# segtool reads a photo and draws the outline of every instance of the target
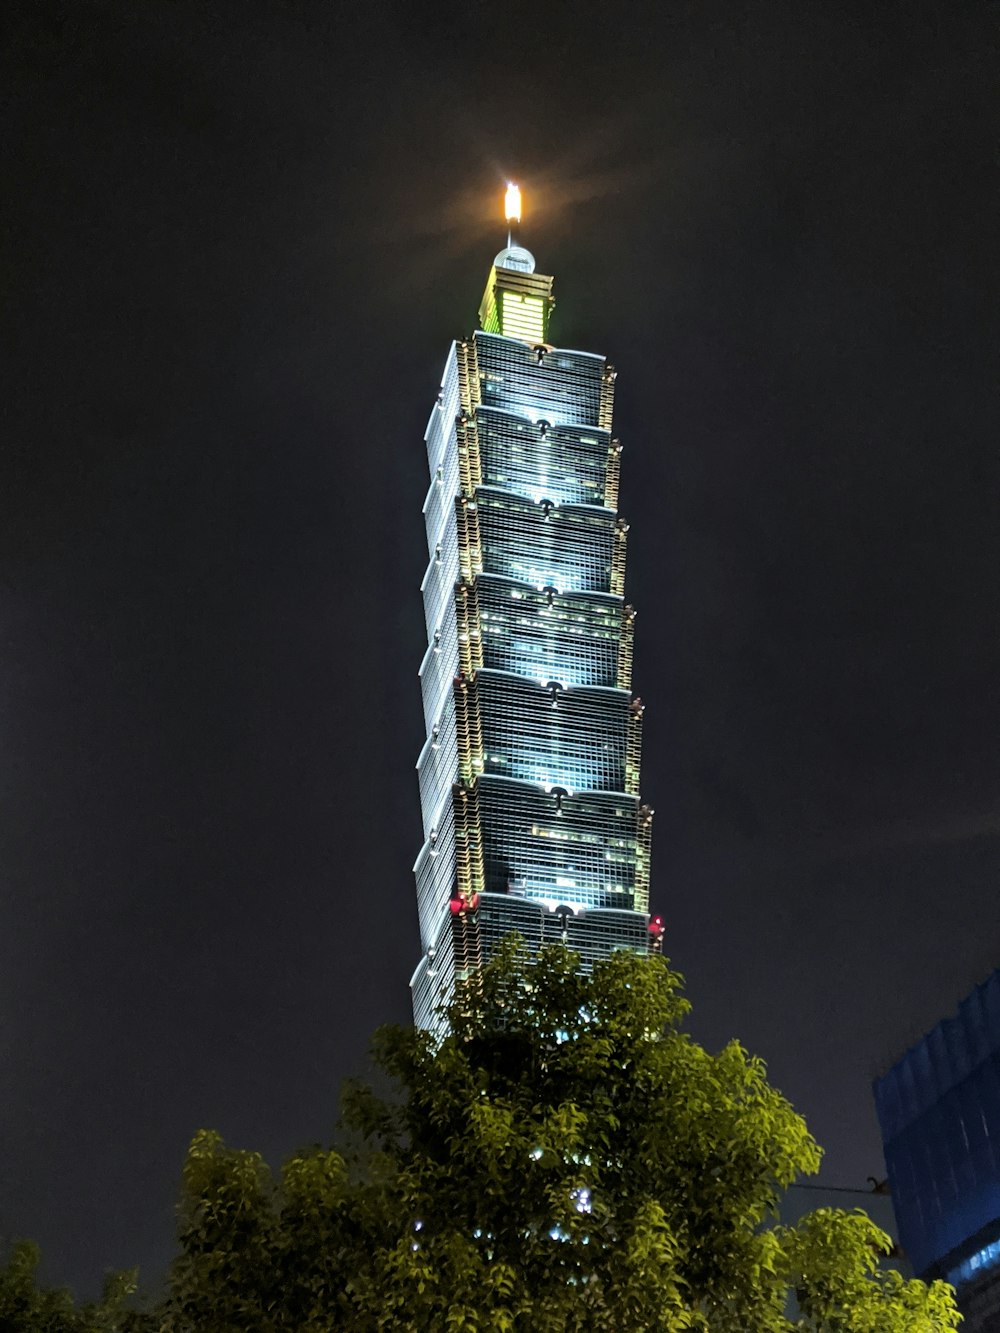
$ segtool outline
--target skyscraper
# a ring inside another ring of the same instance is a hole
[[[1000,1326],[1000,968],[960,1003],[956,1015],[946,1018],[914,1045],[873,1086],[900,1239],[918,1277],[942,1277],[954,1284],[967,1333],[994,1333]]]
[[[624,599],[627,525],[617,512],[621,444],[611,435],[615,371],[602,355],[553,347],[548,341],[553,279],[535,272],[535,258],[509,236],[489,275],[475,334],[452,345],[425,436],[431,483],[424,506],[429,562],[422,584],[428,643],[420,674],[427,738],[417,764],[425,841],[414,866],[423,955],[411,982],[416,1023],[434,1028],[456,982],[482,965],[507,933],[517,930],[531,948],[564,939],[588,964],[619,947],[643,952],[658,945],[663,926],[647,917],[652,810],[638,796],[643,704],[630,693],[634,612]],[[508,223],[519,221],[520,193],[507,189]]]

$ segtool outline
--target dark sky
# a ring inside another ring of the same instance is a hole
[[[882,1169],[868,1081],[1000,960],[997,299],[998,23],[997,3],[548,3],[85,3],[24,5],[5,48],[0,572],[0,1235],[32,1234],[46,1249],[49,1277],[93,1290],[102,1268],[139,1262],[153,1279],[168,1255],[178,1172],[191,1132],[206,1125],[272,1159],[332,1132],[342,1076],[358,1067],[375,1024],[409,1017],[407,982],[419,955],[411,865],[421,842],[414,765],[421,741],[423,435],[450,338],[468,332],[502,231],[497,218],[504,176],[523,181],[528,213],[523,238],[557,282],[556,342],[607,353],[619,368],[617,428],[625,444],[621,508],[631,522],[629,596],[639,610],[635,683],[647,704],[642,792],[656,808],[653,907],[667,919],[667,951],[688,978],[695,1035],[713,1047],[735,1034],[761,1056],[828,1149],[824,1178],[851,1185]]]

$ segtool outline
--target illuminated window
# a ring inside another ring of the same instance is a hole
[[[970,1256],[948,1273],[947,1280],[954,1285],[968,1282],[979,1276],[982,1271],[995,1267],[1000,1263],[1000,1237],[985,1246]]]
[[[545,326],[545,306],[543,300],[537,297],[522,295],[507,291],[502,293],[501,318],[503,335],[533,342],[540,342],[544,340]]]

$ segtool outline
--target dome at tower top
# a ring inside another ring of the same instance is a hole
[[[525,248],[515,245],[510,245],[500,252],[494,260],[494,267],[529,273],[533,273],[535,269],[535,260],[532,254]]]

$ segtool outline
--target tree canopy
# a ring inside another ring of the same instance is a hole
[[[113,1275],[105,1280],[99,1301],[77,1304],[71,1292],[65,1289],[40,1286],[36,1280],[40,1254],[38,1246],[25,1240],[13,1245],[0,1268],[0,1333],[153,1333],[159,1326],[145,1315],[128,1308],[137,1286],[137,1274],[133,1272]]]
[[[396,1088],[388,1098],[355,1084],[346,1096],[345,1119],[357,1142],[350,1153],[316,1147],[293,1155],[276,1182],[258,1154],[228,1149],[215,1133],[196,1136],[185,1167],[180,1242],[162,1325],[168,1333],[351,1330],[528,1330],[532,1333],[643,1329],[740,1333],[799,1329],[827,1333],[942,1333],[957,1326],[951,1287],[908,1280],[879,1263],[890,1241],[863,1213],[821,1209],[790,1228],[776,1219],[781,1194],[799,1175],[817,1170],[821,1154],[800,1116],[767,1081],[764,1066],[734,1042],[710,1055],[682,1030],[688,1008],[678,977],[661,958],[618,952],[583,976],[577,957],[560,946],[531,962],[513,940],[450,1007],[448,1036],[389,1026],[375,1036],[375,1057]]]
[[[386,1097],[359,1083],[347,1091],[344,1117],[352,1146],[310,1148],[293,1154],[276,1180],[258,1153],[228,1148],[215,1132],[195,1135],[184,1169],[177,1255],[162,1304],[145,1314],[124,1314],[130,1279],[111,1285],[103,1302],[78,1312],[65,1293],[41,1293],[33,1282],[34,1251],[20,1248],[0,1273],[0,1333],[329,1333],[423,1333],[590,1333],[661,1330],[665,1333],[943,1333],[958,1326],[951,1287],[908,1280],[881,1262],[891,1242],[863,1213],[821,1208],[791,1227],[777,1219],[782,1193],[798,1176],[817,1170],[821,1153],[801,1117],[767,1081],[764,1066],[735,1042],[710,1055],[685,1033],[681,980],[662,959],[620,952],[581,975],[577,956],[558,946],[531,961],[513,939],[484,971],[460,989],[448,1012],[448,1036],[389,1026],[375,1034],[374,1057],[393,1085]]]

